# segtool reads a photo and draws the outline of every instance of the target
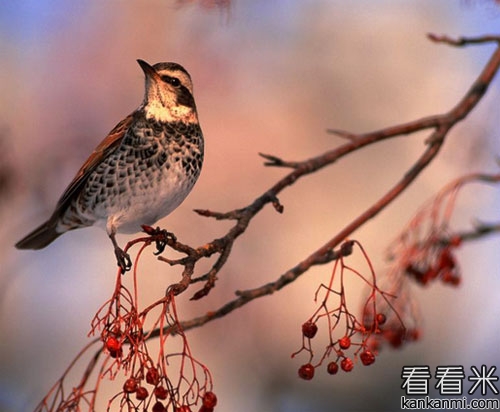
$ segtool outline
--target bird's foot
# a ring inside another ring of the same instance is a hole
[[[130,270],[132,266],[132,263],[129,255],[123,250],[120,247],[116,246],[115,249],[115,255],[117,260],[117,264],[120,268],[121,270],[121,274],[124,274],[125,272]]]
[[[159,255],[164,251],[166,246],[168,245],[169,241],[176,242],[177,238],[174,234],[166,230],[159,227],[154,228],[150,226],[142,225],[144,232],[151,236],[154,240],[156,244],[156,252],[154,252],[155,255]]]

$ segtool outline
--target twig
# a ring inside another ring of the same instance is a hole
[[[449,112],[439,115],[434,115],[367,133],[357,135],[336,130],[330,132],[349,138],[348,142],[319,156],[298,162],[288,162],[271,155],[260,155],[268,160],[268,165],[288,167],[294,169],[246,207],[225,213],[217,213],[206,211],[197,211],[201,214],[219,219],[236,219],[237,223],[229,231],[226,235],[200,248],[196,249],[200,257],[230,250],[235,240],[245,231],[253,217],[268,203],[275,203],[278,195],[285,189],[304,177],[334,163],[346,155],[362,148],[386,139],[409,135],[422,130],[432,129],[426,142],[427,146],[423,153],[398,182],[391,188],[376,202],[364,212],[353,220],[322,246],[287,271],[274,281],[253,289],[237,293],[237,298],[223,305],[218,309],[203,316],[181,323],[184,330],[200,326],[211,320],[221,317],[257,298],[274,293],[292,282],[314,265],[323,264],[335,259],[334,249],[345,239],[401,195],[432,161],[439,152],[450,130],[470,113],[481,99],[500,67],[500,46],[498,46],[480,74],[460,101]],[[487,36],[475,38],[464,38],[453,40],[447,37],[430,36],[433,41],[456,45],[479,44],[491,42],[500,43],[500,36]],[[210,285],[207,290],[213,287],[215,276],[226,261],[229,253],[224,253],[214,266],[210,275],[204,275],[209,279]]]

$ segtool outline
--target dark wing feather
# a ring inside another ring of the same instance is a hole
[[[60,216],[67,208],[73,199],[74,196],[77,195],[89,176],[101,162],[105,158],[119,146],[126,132],[130,126],[133,120],[133,113],[117,124],[101,143],[97,147],[82,166],[57,203],[56,209],[54,215]]]
[[[77,196],[90,175],[104,158],[111,154],[120,144],[126,132],[130,126],[133,120],[133,115],[131,114],[115,126],[115,127],[96,148],[80,169],[61,197],[57,204],[54,212],[50,219],[38,227],[26,236],[15,245],[17,249],[40,249],[46,246],[62,234],[56,230],[59,219],[67,209],[75,196]]]

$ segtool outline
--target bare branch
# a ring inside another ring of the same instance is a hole
[[[349,142],[318,156],[299,162],[290,163],[270,155],[262,155],[274,165],[293,167],[294,170],[280,180],[248,206],[219,216],[238,216],[238,223],[223,237],[216,241],[226,245],[232,245],[238,236],[243,233],[253,217],[268,203],[272,203],[280,192],[297,182],[301,178],[332,164],[346,155],[367,146],[389,138],[408,135],[420,131],[430,129],[432,130],[427,140],[427,146],[423,153],[398,182],[391,188],[375,203],[341,230],[323,245],[274,281],[254,289],[237,293],[239,297],[208,314],[182,323],[184,330],[199,326],[213,319],[220,317],[257,298],[274,293],[292,282],[314,265],[327,263],[335,258],[334,249],[343,241],[369,220],[373,218],[388,205],[401,195],[432,161],[439,152],[450,130],[470,113],[483,96],[498,70],[500,66],[500,45],[496,49],[480,74],[458,104],[447,113],[430,116],[413,121],[358,135],[333,130],[332,133],[348,136]],[[500,43],[500,37],[486,37],[461,40],[460,43],[485,43],[493,41]],[[439,41],[451,43],[447,38],[440,38]],[[222,265],[219,265],[214,271],[219,272]]]

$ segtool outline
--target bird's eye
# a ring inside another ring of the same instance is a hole
[[[165,75],[161,76],[162,80],[171,85],[175,87],[179,87],[181,84],[180,80],[177,78]]]

